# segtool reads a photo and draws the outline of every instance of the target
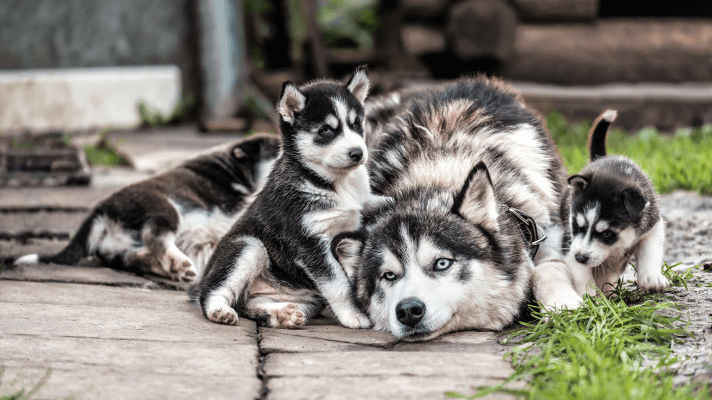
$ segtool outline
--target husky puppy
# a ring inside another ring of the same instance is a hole
[[[259,326],[290,328],[301,325],[329,305],[342,325],[351,328],[368,328],[371,321],[353,304],[350,284],[342,268],[330,252],[331,239],[340,232],[359,229],[360,212],[367,203],[380,200],[370,194],[368,174],[365,165],[369,155],[363,137],[363,102],[368,93],[369,81],[365,68],[358,68],[346,84],[329,80],[319,80],[299,87],[285,81],[277,107],[281,120],[282,152],[270,174],[267,183],[244,215],[221,240],[200,281],[191,290],[191,297],[199,302],[205,316],[213,322],[236,325],[239,314],[256,321]]]
[[[658,209],[656,191],[648,177],[634,162],[623,156],[606,156],[606,139],[608,128],[618,115],[615,110],[606,110],[594,123],[589,135],[590,164],[578,174],[570,177],[568,181],[571,186],[562,202],[562,220],[567,221],[562,250],[575,281],[588,283],[587,287],[578,286],[579,294],[596,294],[596,287],[605,293],[610,291],[618,280],[632,255],[636,257],[638,284],[641,289],[661,291],[670,285],[661,272],[664,243],[664,222]]]
[[[332,244],[333,252],[352,280],[358,304],[370,317],[376,329],[389,331],[406,340],[427,340],[447,332],[466,329],[502,329],[517,319],[530,296],[535,269],[545,271],[532,289],[550,305],[566,303],[573,294],[555,290],[558,276],[565,272],[561,247],[562,230],[557,211],[566,181],[565,170],[553,142],[539,117],[526,107],[516,93],[499,81],[478,77],[459,80],[441,88],[415,95],[398,118],[398,123],[387,123],[384,134],[369,163],[373,193],[391,197],[395,201],[364,211],[362,230],[338,235]],[[531,240],[517,215],[527,215],[539,225],[538,234],[547,237],[533,257]]]
[[[193,281],[209,258],[220,237],[226,233],[264,182],[279,149],[279,138],[275,135],[256,135],[231,144],[219,146],[204,153],[165,173],[122,189],[97,205],[75,234],[67,247],[57,254],[48,256],[27,255],[15,260],[16,264],[41,262],[74,265],[87,256],[95,256],[106,264],[114,268],[140,273],[150,273],[182,281]]]

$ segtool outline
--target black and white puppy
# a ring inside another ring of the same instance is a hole
[[[368,93],[369,81],[366,69],[358,68],[346,84],[329,80],[320,80],[298,87],[286,81],[276,108],[281,118],[282,151],[263,189],[243,216],[220,242],[201,279],[191,290],[191,297],[199,302],[206,317],[217,323],[236,324],[239,314],[254,320],[261,326],[291,328],[301,325],[329,305],[342,325],[352,328],[368,328],[372,323],[353,303],[351,288],[343,269],[330,253],[331,239],[340,232],[358,229],[360,225],[360,212],[367,202],[379,202],[381,198],[371,195],[366,167],[368,152],[363,136],[363,102]]]
[[[618,280],[633,254],[636,258],[638,285],[641,289],[661,291],[670,285],[661,272],[664,243],[664,222],[660,215],[656,190],[649,178],[634,162],[623,156],[606,156],[606,138],[609,127],[617,115],[615,110],[606,110],[594,123],[589,135],[590,164],[578,174],[567,179],[571,187],[564,198],[561,209],[562,221],[567,221],[563,244],[563,252],[575,282],[580,282],[576,290],[581,296],[585,293],[596,295],[596,287],[605,293],[610,291]]]
[[[75,234],[67,247],[57,254],[48,256],[33,254],[20,257],[14,264],[41,262],[74,265],[86,257],[95,256],[108,266],[137,273],[151,273],[182,281],[192,281],[197,277],[219,240],[239,217],[264,182],[279,149],[279,138],[275,135],[257,135],[209,150],[165,173],[122,189],[97,205]]]

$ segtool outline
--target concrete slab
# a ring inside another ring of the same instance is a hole
[[[467,378],[505,379],[513,372],[510,364],[497,355],[479,353],[431,352],[425,353],[372,351],[365,352],[316,353],[312,354],[270,354],[265,364],[264,369],[268,377],[293,377],[308,376],[331,377],[366,376],[381,377],[396,376],[426,377],[431,376]]]
[[[456,332],[444,335],[432,341],[412,343],[413,342],[400,342],[395,345],[392,350],[397,351],[430,352],[467,352],[497,354],[504,354],[508,349],[504,346],[500,345],[498,339],[501,332],[488,332],[467,331],[463,332]]]
[[[159,288],[157,284],[149,280],[130,273],[119,271],[104,267],[95,268],[91,267],[70,266],[47,264],[25,264],[6,268],[0,272],[0,280],[9,280],[43,282],[59,282],[74,283],[95,284],[115,286],[123,286],[147,288]]]
[[[89,210],[73,212],[50,212],[42,210],[38,212],[22,212],[0,213],[0,233],[11,235],[17,235],[21,233],[27,233],[38,234],[42,233],[59,234],[66,234],[70,235],[74,233],[89,214]]]
[[[502,380],[475,378],[455,378],[446,376],[428,377],[392,376],[342,377],[298,377],[270,378],[267,383],[269,400],[324,400],[328,399],[359,400],[365,399],[374,400],[390,400],[395,399],[418,400],[451,399],[444,393],[452,391],[468,396],[476,392],[475,388],[498,384]],[[481,398],[487,400],[497,400],[514,399],[514,396],[503,394],[492,394]],[[523,386],[520,384],[507,387],[514,388]]]
[[[20,282],[0,281],[0,303],[39,304],[101,306],[189,312],[196,306],[190,302],[186,293],[177,291],[151,290],[136,288],[113,287],[77,284],[51,284],[36,282]]]
[[[28,188],[0,188],[0,208],[14,208],[53,207],[84,208],[88,209],[94,206],[100,201],[127,185],[146,179],[152,175],[143,172],[139,172],[124,168],[93,168],[92,184],[87,186],[42,187]]]
[[[32,398],[37,400],[52,399],[94,399],[103,400],[156,399],[252,399],[259,398],[261,383],[255,376],[238,376],[227,373],[220,375],[207,375],[194,374],[188,371],[178,374],[162,374],[149,371],[140,371],[124,370],[86,365],[81,368],[68,370],[57,368],[52,369],[50,378]],[[16,392],[23,388],[28,390],[47,373],[48,367],[29,364],[10,367],[7,368],[0,389],[3,394]]]
[[[87,68],[69,69],[0,71],[0,92],[4,94],[0,99],[0,132],[45,131],[55,130],[72,131],[113,127],[134,127],[139,125],[140,121],[137,105],[142,102],[168,116],[181,98],[181,72],[177,66],[163,66]]]
[[[111,142],[115,144],[120,151],[129,156],[137,171],[155,173],[167,170],[176,166],[200,152],[222,144],[236,141],[243,135],[239,133],[225,134],[205,134],[199,131],[196,126],[188,125],[176,127],[109,132],[107,136]]]
[[[390,348],[399,340],[390,333],[366,329],[350,329],[334,325],[307,325],[298,329],[290,329],[260,328],[260,333],[262,337],[261,346],[263,350],[269,349],[269,351],[282,352],[321,351],[340,351],[349,349],[355,345],[382,348]]]
[[[3,317],[0,321],[0,330],[5,334],[17,334],[37,336],[38,338],[57,337],[90,337],[110,339],[201,342],[244,344],[254,343],[255,329],[254,322],[242,318],[237,326],[226,326],[213,323],[205,319],[198,307],[194,306],[184,312],[169,312],[162,310],[151,310],[120,307],[102,307],[74,305],[70,306],[57,305],[4,303],[3,308]]]
[[[11,393],[32,388],[51,368],[51,376],[33,397],[38,399],[63,398],[72,395],[79,398],[113,399],[166,398],[254,399],[259,397],[262,384],[257,376],[258,354],[255,323],[243,319],[238,326],[229,327],[212,323],[203,317],[198,307],[187,301],[186,293],[170,291],[133,289],[91,285],[0,281],[0,333],[0,370],[0,393]]]
[[[268,353],[299,353],[330,352],[355,351],[373,351],[375,346],[341,341],[331,340],[306,336],[296,336],[287,332],[280,332],[277,330],[266,331],[266,329],[260,329],[262,340],[261,338],[260,347],[261,351]],[[353,336],[360,336],[356,331]],[[356,338],[349,338],[353,341]]]
[[[29,239],[24,241],[16,240],[0,240],[0,263],[4,257],[10,257],[14,258],[28,254],[36,254],[45,255],[54,254],[62,250],[69,242],[69,240],[49,239]]]
[[[328,399],[332,398],[349,399],[429,399],[446,398],[445,391],[454,391],[469,395],[475,391],[471,388],[501,383],[513,370],[501,357],[489,354],[442,352],[414,353],[391,352],[352,352],[301,354],[269,354],[264,367],[268,380],[269,399]],[[500,394],[485,398],[495,399],[508,399],[514,397]]]
[[[7,367],[26,366],[29,359],[34,366],[51,366],[55,369],[82,369],[87,366],[91,366],[138,372],[142,371],[165,375],[182,375],[186,373],[205,376],[210,375],[233,375],[247,377],[255,375],[258,362],[258,351],[254,343],[246,345],[237,345],[230,343],[196,343],[132,340],[128,341],[124,340],[66,337],[54,337],[49,340],[39,340],[35,337],[23,335],[4,335],[0,339],[0,354],[2,354],[2,364]]]

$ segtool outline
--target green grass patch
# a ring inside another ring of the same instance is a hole
[[[164,115],[159,111],[152,108],[143,101],[139,101],[136,108],[140,118],[140,125],[143,127],[151,127],[151,128],[177,124],[186,120],[191,109],[195,103],[194,99],[188,95],[182,95],[180,100],[178,101],[169,115]]]
[[[608,153],[624,155],[636,162],[650,177],[659,193],[668,193],[678,189],[698,191],[703,194],[712,194],[712,125],[706,125],[699,128],[678,130],[674,135],[663,135],[653,128],[645,128],[632,135],[621,130],[613,129],[608,136]],[[570,174],[576,174],[588,163],[589,157],[586,144],[588,131],[591,125],[590,121],[571,125],[559,112],[552,112],[546,118],[547,127],[555,141],[566,166]]]
[[[105,132],[97,144],[86,144],[84,147],[84,152],[89,164],[93,166],[106,166],[110,167],[123,166],[131,166],[129,159],[120,152],[115,144],[111,143],[106,137]]]
[[[523,323],[523,327],[508,334],[505,343],[516,345],[505,357],[511,361],[515,371],[503,384],[481,389],[473,397],[451,392],[447,395],[454,398],[478,398],[493,392],[511,393],[526,399],[598,399],[603,400],[632,399],[659,400],[686,399],[712,399],[708,385],[693,383],[677,386],[673,384],[674,371],[669,367],[678,360],[672,353],[671,344],[680,342],[691,333],[686,330],[685,313],[664,294],[647,294],[634,287],[630,290],[619,284],[615,291],[617,295],[611,298],[584,296],[584,303],[579,309],[550,312],[537,308],[532,308],[533,322]],[[675,286],[687,287],[686,279],[691,278],[691,268],[681,275],[671,269],[677,266],[666,264],[663,271]],[[508,384],[519,379],[527,382],[524,389],[514,390],[504,388]]]

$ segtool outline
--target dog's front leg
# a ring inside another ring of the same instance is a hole
[[[669,281],[661,274],[661,268],[663,260],[664,242],[664,220],[660,219],[641,241],[635,252],[637,267],[637,276],[638,286],[644,290],[650,290],[661,291],[670,285]]]
[[[568,309],[577,309],[583,301],[582,295],[575,286],[573,277],[564,259],[561,248],[563,232],[560,226],[553,225],[545,229],[547,238],[540,246],[535,259],[535,268],[532,279],[532,286],[535,298],[540,303],[548,310],[567,308]],[[593,276],[590,281],[593,282]]]
[[[354,303],[353,298],[352,287],[344,270],[335,258],[329,252],[326,256],[327,262],[330,269],[330,276],[325,276],[316,278],[317,274],[310,271],[316,283],[319,290],[328,303],[341,324],[347,328],[358,329],[368,328],[372,325],[370,319],[358,309]]]

